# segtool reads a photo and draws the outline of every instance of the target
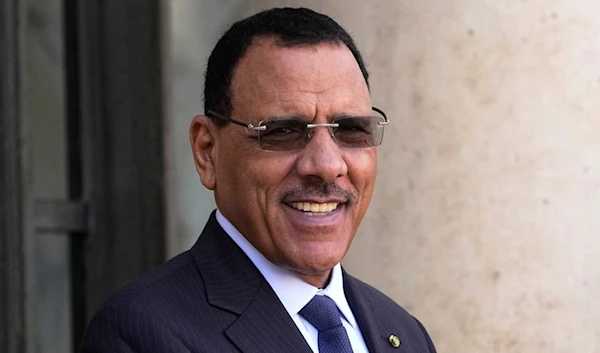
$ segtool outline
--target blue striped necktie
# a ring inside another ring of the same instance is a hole
[[[342,325],[340,313],[334,301],[328,297],[320,295],[316,295],[299,313],[303,317],[318,330],[318,345],[319,353],[353,353],[349,338],[345,329]]]

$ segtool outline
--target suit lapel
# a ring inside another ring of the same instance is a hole
[[[270,287],[266,282],[258,289],[254,300],[250,302],[248,307],[240,317],[238,321],[227,330],[227,335],[242,352],[247,353],[285,352],[294,353],[312,353],[312,351],[283,306]]]
[[[387,323],[380,319],[383,315],[379,312],[384,309],[376,305],[370,299],[367,295],[361,291],[357,284],[355,279],[343,271],[344,285],[344,289],[346,297],[359,326],[361,332],[366,343],[370,353],[383,353],[387,352],[394,353],[408,353],[406,346],[401,344],[399,348],[394,348],[389,341],[389,336],[393,334],[399,336],[401,341],[403,340],[402,333],[396,330]]]
[[[262,275],[247,256],[231,239],[219,225],[213,212],[198,241],[191,250],[192,255],[200,271],[206,287],[209,304],[239,315],[238,320],[226,330],[226,335],[243,353],[289,352],[294,353],[312,353],[302,335],[274,292]]]

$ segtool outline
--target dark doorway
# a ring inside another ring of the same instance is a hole
[[[31,1],[0,0],[0,55],[2,90],[0,105],[0,232],[0,351],[10,353],[57,351],[58,347],[46,347],[38,334],[46,321],[35,316],[54,303],[39,289],[54,285],[39,277],[47,268],[36,269],[47,248],[62,249],[63,281],[53,281],[67,286],[68,309],[58,315],[69,314],[69,350],[75,351],[87,320],[112,291],[137,275],[163,262],[165,258],[165,236],[163,139],[162,122],[163,116],[161,14],[159,0],[92,0],[88,1],[62,0],[43,2],[43,6],[59,6],[62,18],[61,28],[62,52],[60,56],[62,98],[44,104],[60,106],[57,123],[41,120],[37,102],[25,88],[40,84],[28,63],[27,48],[31,25],[44,25],[44,13],[31,7]],[[44,165],[45,170],[61,170],[60,183],[64,183],[64,193],[37,193],[33,180],[49,176],[40,172],[40,164],[49,160],[42,154],[51,152],[63,162]],[[41,138],[50,141],[43,149],[34,148]],[[40,121],[48,124],[38,135]]]

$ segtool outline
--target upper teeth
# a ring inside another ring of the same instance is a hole
[[[335,202],[323,203],[299,202],[295,202],[291,204],[296,209],[307,212],[320,213],[325,213],[330,212],[336,209],[339,204]]]

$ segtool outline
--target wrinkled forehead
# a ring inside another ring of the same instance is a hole
[[[260,38],[255,41],[240,60],[233,75],[231,88],[233,112],[234,116],[246,116],[252,114],[259,114],[263,111],[279,110],[282,114],[289,110],[304,111],[308,114],[340,109],[353,110],[357,113],[368,113],[371,105],[368,88],[357,62],[349,49],[343,44],[322,43],[314,45],[282,46],[273,38]]]

